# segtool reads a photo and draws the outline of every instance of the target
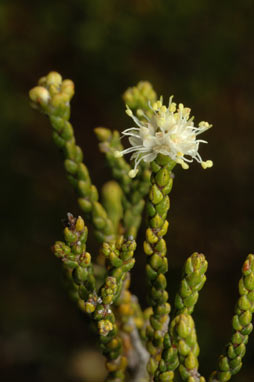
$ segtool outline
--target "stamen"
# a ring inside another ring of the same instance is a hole
[[[134,178],[137,174],[139,170],[137,169],[134,169],[130,170],[128,174],[130,178]]]
[[[114,157],[116,158],[120,158],[123,157],[124,153],[123,155],[123,152],[119,151],[115,151],[114,153]]]
[[[213,166],[213,162],[210,160],[205,161],[207,162],[201,162],[201,167],[202,165],[203,169],[211,168]]]

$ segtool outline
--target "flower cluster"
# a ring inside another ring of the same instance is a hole
[[[198,127],[194,127],[193,118],[190,118],[190,108],[186,108],[181,102],[178,106],[172,100],[173,96],[170,96],[168,108],[162,104],[162,100],[157,101],[151,106],[152,114],[150,119],[144,112],[138,111],[142,120],[135,116],[127,105],[126,114],[131,117],[137,126],[127,129],[122,132],[123,136],[127,136],[131,145],[132,146],[122,151],[116,151],[114,156],[120,157],[128,153],[132,153],[131,159],[135,160],[134,168],[129,173],[129,177],[135,177],[138,171],[138,166],[141,161],[148,162],[152,161],[160,154],[169,156],[172,160],[181,165],[184,170],[189,168],[188,163],[193,162],[194,159],[201,164],[204,169],[214,166],[212,160],[203,161],[198,151],[200,143],[207,143],[206,141],[197,139],[197,136],[211,127],[209,123],[203,121],[199,123]]]

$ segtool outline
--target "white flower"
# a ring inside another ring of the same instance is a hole
[[[184,170],[189,168],[188,163],[193,162],[194,159],[201,164],[204,169],[212,167],[213,163],[211,160],[203,161],[198,151],[200,142],[207,143],[206,141],[197,139],[197,136],[212,126],[206,122],[200,122],[198,127],[194,127],[193,118],[190,118],[190,109],[185,107],[180,103],[176,109],[176,104],[172,102],[172,97],[170,97],[168,107],[162,105],[162,101],[157,101],[154,105],[150,107],[153,113],[151,119],[144,113],[142,113],[143,120],[141,120],[133,114],[128,105],[126,112],[134,121],[138,127],[134,127],[127,129],[122,132],[123,136],[128,136],[131,147],[119,152],[119,151],[114,152],[116,157],[120,157],[128,153],[133,153],[130,158],[135,160],[134,168],[129,173],[129,177],[135,177],[138,171],[138,166],[141,161],[150,162],[154,160],[159,153],[168,156],[177,163],[181,165]]]

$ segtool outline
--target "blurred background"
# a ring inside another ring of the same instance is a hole
[[[208,280],[194,315],[201,348],[200,369],[206,376],[215,366],[218,357],[231,335],[231,323],[241,266],[247,254],[254,251],[253,223],[254,219],[253,112],[253,74],[254,64],[253,27],[254,8],[252,0],[196,1],[146,0],[38,0],[34,2],[23,0],[0,0],[0,31],[1,53],[0,67],[1,237],[0,322],[0,380],[27,382],[99,382],[103,380],[103,366],[87,321],[68,298],[62,284],[60,264],[50,251],[51,244],[62,238],[62,220],[67,212],[79,213],[74,193],[65,179],[62,160],[52,141],[47,119],[30,108],[27,93],[40,77],[52,70],[60,71],[64,78],[72,78],[76,85],[76,94],[72,103],[72,119],[78,142],[84,150],[85,161],[96,185],[101,186],[111,175],[100,152],[92,129],[98,125],[121,130],[130,127],[130,120],[125,114],[121,96],[127,87],[133,86],[140,80],[150,80],[159,95],[175,95],[175,100],[191,107],[197,121],[208,120],[214,127],[201,137],[210,143],[202,146],[200,152],[204,159],[213,159],[214,167],[204,172],[195,162],[186,173],[177,165],[174,188],[171,194],[170,227],[167,238],[169,262],[169,294],[172,302],[185,258],[194,251],[205,252],[209,263]],[[142,275],[144,262],[141,245],[137,254],[137,263],[133,276],[132,290],[139,295],[142,306],[146,306]],[[254,336],[251,336],[241,373],[233,381],[250,382],[254,373]],[[99,374],[89,374],[91,365]],[[91,239],[89,251],[95,246]],[[144,231],[138,237],[142,241]]]

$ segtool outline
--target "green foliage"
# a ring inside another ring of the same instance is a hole
[[[114,179],[106,183],[102,189],[101,202],[98,190],[92,182],[88,169],[84,163],[82,150],[76,143],[73,127],[70,122],[70,101],[74,94],[74,83],[70,80],[62,80],[61,74],[51,72],[46,76],[41,78],[36,86],[29,93],[32,106],[47,115],[51,124],[53,140],[62,153],[68,180],[78,194],[78,203],[100,246],[99,253],[90,255],[86,250],[88,231],[87,225],[80,215],[77,219],[68,213],[64,231],[64,241],[57,241],[52,248],[55,256],[61,260],[67,280],[70,293],[81,310],[88,315],[96,328],[101,349],[106,358],[107,382],[120,382],[126,380],[127,370],[132,371],[133,381],[173,382],[177,368],[182,380],[188,382],[205,382],[205,378],[198,371],[199,346],[192,313],[206,279],[207,262],[203,254],[195,253],[188,258],[184,266],[183,275],[170,321],[171,307],[168,300],[166,273],[168,269],[167,248],[164,237],[167,232],[169,224],[167,220],[170,203],[169,195],[173,185],[173,169],[178,162],[186,169],[182,160],[174,160],[169,156],[159,152],[151,162],[140,163],[138,174],[135,180],[130,178],[130,164],[118,154],[123,150],[118,132],[101,127],[94,129],[99,142],[99,148],[103,152]],[[218,368],[210,377],[210,382],[225,382],[240,370],[248,339],[253,327],[251,322],[254,309],[254,255],[249,255],[242,268],[242,277],[239,284],[240,297],[237,303],[232,323],[233,333],[231,340],[226,349],[226,354],[220,357]],[[130,272],[135,263],[136,238],[142,219],[144,205],[147,219],[145,237],[143,248],[147,261],[146,268],[147,296],[149,307],[142,312],[137,297],[130,292]],[[140,82],[137,87],[129,88],[124,94],[124,99],[127,105],[127,114],[138,118],[146,124],[146,115],[150,124],[155,109],[160,103],[151,85],[146,82]],[[180,104],[178,117],[187,110]],[[101,267],[104,271],[98,276],[96,267]],[[164,113],[163,105],[159,105],[160,110]]]

